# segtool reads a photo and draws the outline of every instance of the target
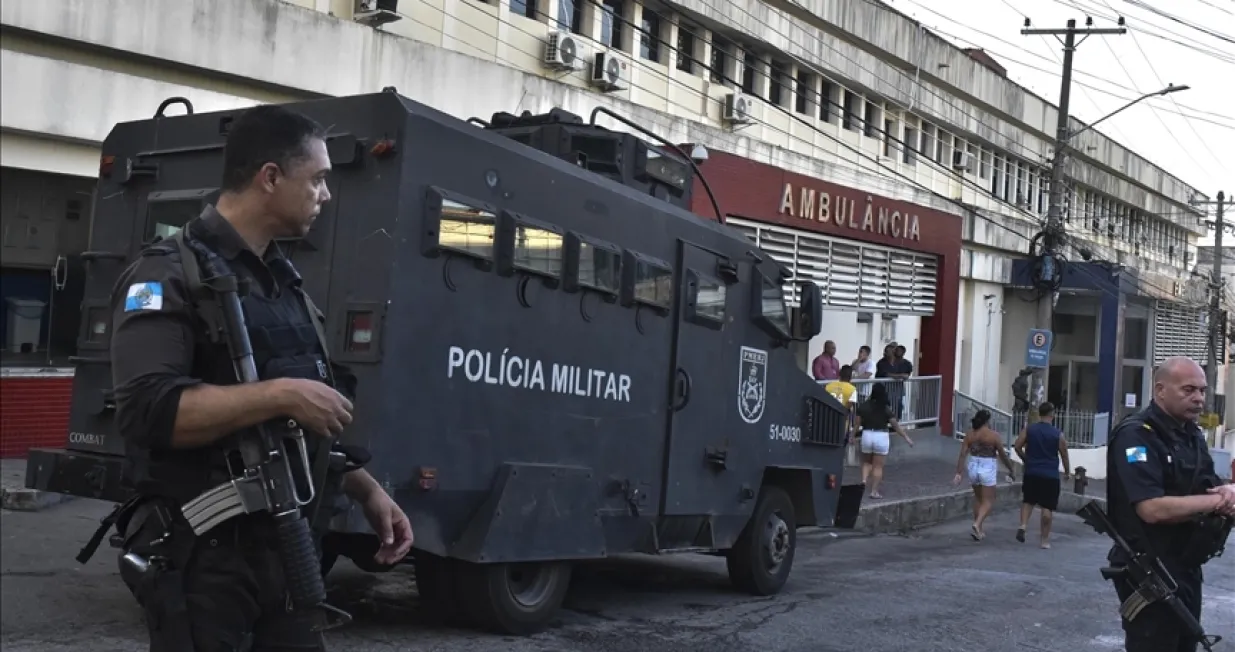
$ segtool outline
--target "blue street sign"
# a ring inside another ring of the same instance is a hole
[[[1049,361],[1050,351],[1052,347],[1053,333],[1049,330],[1031,329],[1028,336],[1026,355],[1026,367],[1037,368],[1047,368]]]

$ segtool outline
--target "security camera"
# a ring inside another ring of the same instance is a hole
[[[692,160],[697,164],[702,164],[707,160],[709,155],[707,149],[701,145],[697,144],[693,146],[690,156]]]

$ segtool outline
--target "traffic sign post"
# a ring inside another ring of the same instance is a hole
[[[1037,329],[1031,329],[1028,336],[1025,367],[1046,369],[1049,365],[1049,359],[1053,341],[1053,334],[1051,330]]]

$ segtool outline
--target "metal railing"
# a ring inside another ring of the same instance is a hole
[[[991,413],[990,428],[1003,436],[1006,446],[1011,447],[1020,431],[1015,425],[1015,420],[1012,413],[982,402],[970,396],[959,391],[954,391],[953,420],[955,437],[962,440],[970,429],[973,416],[979,411],[985,409]]]
[[[1029,413],[1025,411],[1010,412],[984,403],[956,390],[954,404],[954,420],[956,436],[961,439],[969,429],[973,415],[983,408],[992,413],[990,427],[1004,437],[1010,447],[1029,420]],[[1055,410],[1054,425],[1062,431],[1069,448],[1089,448],[1105,446],[1111,425],[1110,413],[1078,410]]]
[[[940,394],[942,379],[940,375],[930,376],[911,377],[907,379],[859,379],[851,381],[856,389],[855,402],[858,406],[869,397],[873,388],[877,384],[885,385],[895,415],[903,427],[932,425],[938,422],[940,414]],[[822,386],[826,386],[830,381],[816,381]]]
[[[903,428],[907,429],[937,424],[940,414],[940,393],[942,385],[942,377],[937,375],[931,376],[911,377],[907,379],[858,379],[851,382],[856,388],[853,407],[855,408],[868,398],[875,384],[885,384],[894,410]],[[846,448],[846,466],[854,466],[858,464],[857,444],[850,442]],[[849,423],[851,430],[855,417],[854,410],[850,410]],[[822,386],[826,386],[830,381],[816,381]]]

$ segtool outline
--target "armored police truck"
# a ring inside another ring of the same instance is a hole
[[[836,527],[847,426],[845,409],[803,372],[790,346],[820,331],[820,290],[810,282],[793,283],[786,270],[736,230],[687,210],[697,167],[682,147],[658,145],[565,112],[460,120],[387,90],[377,93],[289,104],[329,128],[332,197],[306,237],[282,245],[303,276],[304,287],[327,316],[326,334],[334,356],[359,378],[354,419],[343,440],[373,453],[367,467],[406,511],[415,529],[414,567],[422,602],[468,626],[521,635],[541,630],[561,604],[573,563],[627,553],[699,552],[725,556],[733,584],[758,596],[779,592],[791,571],[799,526]],[[171,98],[149,119],[117,124],[103,143],[72,402],[70,442],[66,450],[32,449],[27,474],[28,487],[118,502],[126,499],[122,434],[114,431],[108,351],[110,291],[119,274],[144,245],[173,234],[217,196],[225,134],[237,111],[194,113],[187,99]],[[344,503],[332,516],[322,550],[325,571],[340,554],[371,571],[377,542],[360,513]],[[787,308],[786,292],[798,295],[798,307]],[[164,113],[178,101],[187,111]]]

